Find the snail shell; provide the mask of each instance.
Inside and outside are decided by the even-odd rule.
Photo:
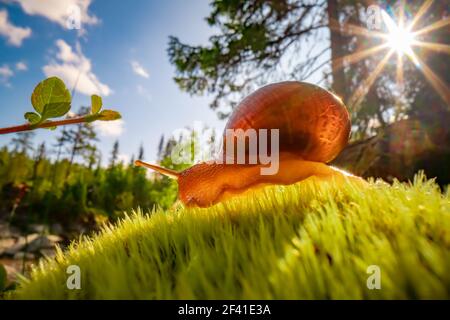
[[[333,160],[347,144],[351,127],[349,115],[344,104],[337,96],[318,86],[308,83],[293,81],[289,81],[266,85],[245,98],[235,109],[228,122],[225,129],[279,129],[279,142],[280,152],[288,152],[296,155],[305,160],[327,163]]]

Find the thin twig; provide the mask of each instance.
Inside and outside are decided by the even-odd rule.
[[[78,117],[55,121],[48,121],[38,125],[26,124],[4,128],[0,128],[0,135],[3,134],[13,133],[33,130],[39,128],[48,128],[66,125],[73,124],[83,123],[87,121],[85,116],[82,116]]]

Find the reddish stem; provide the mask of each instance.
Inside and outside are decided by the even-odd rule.
[[[73,118],[55,121],[51,121],[45,122],[36,126],[36,127],[30,124],[27,124],[16,126],[4,128],[0,128],[0,135],[3,134],[14,133],[19,132],[28,131],[39,128],[44,128],[55,127],[64,125],[75,124],[86,122],[86,118],[84,117],[75,117],[77,118]]]

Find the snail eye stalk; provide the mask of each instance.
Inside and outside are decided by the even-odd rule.
[[[173,170],[168,169],[157,165],[147,163],[140,160],[136,160],[135,162],[135,166],[149,168],[147,169],[151,169],[159,173],[174,179],[178,179],[180,175],[180,173]]]

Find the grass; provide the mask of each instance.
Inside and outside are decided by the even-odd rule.
[[[22,279],[18,289],[9,297],[15,299],[407,299],[450,298],[450,191],[442,194],[436,184],[418,174],[413,184],[388,184],[372,182],[369,187],[363,188],[350,184],[320,183],[310,179],[294,185],[267,187],[245,200],[241,198],[207,209],[185,209],[180,207],[167,212],[157,210],[146,216],[138,210],[114,226],[106,227],[98,236],[75,243],[64,253],[59,252],[55,260],[46,261],[34,269],[30,279]],[[81,267],[81,290],[68,290],[66,286],[66,267],[73,264]],[[371,265],[378,265],[381,271],[381,290],[369,290],[366,285],[369,275],[366,268]]]

